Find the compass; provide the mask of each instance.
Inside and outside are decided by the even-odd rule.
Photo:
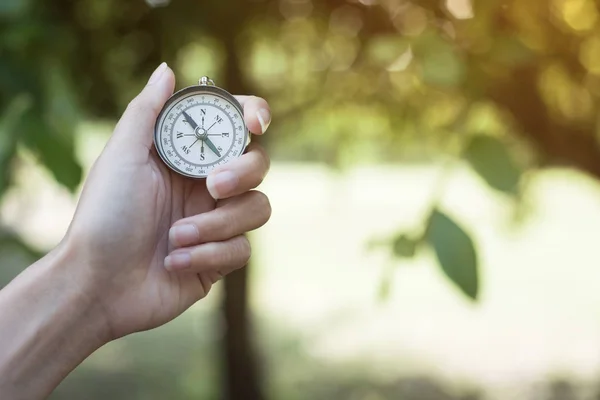
[[[171,169],[177,173],[190,178],[203,179],[215,168],[231,161],[242,155],[250,141],[250,135],[244,120],[242,107],[235,97],[223,89],[215,85],[214,81],[208,77],[201,77],[198,85],[185,88],[175,93],[167,100],[158,117],[155,126],[154,143],[161,160]]]

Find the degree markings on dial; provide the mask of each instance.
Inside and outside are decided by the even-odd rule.
[[[162,155],[167,151],[169,164],[176,165],[176,169],[191,173],[206,174],[216,166],[224,164],[241,152],[241,146],[244,141],[240,131],[242,127],[233,122],[241,117],[240,110],[232,106],[222,99],[216,98],[206,101],[206,97],[202,96],[205,101],[200,103],[197,95],[192,95],[178,101],[166,114],[167,120],[163,116],[165,134],[169,136],[164,137]],[[194,146],[196,136],[188,123],[180,123],[183,110],[188,112],[198,127],[204,129],[208,128],[213,129],[206,135],[211,137],[218,151],[222,156],[215,159],[216,155],[207,150],[201,153],[201,146]],[[230,131],[226,133],[226,129],[214,129],[214,127],[222,125],[228,119]],[[204,140],[199,140],[200,144],[204,144]],[[210,162],[209,154],[214,161]],[[212,114],[209,109],[213,110]]]

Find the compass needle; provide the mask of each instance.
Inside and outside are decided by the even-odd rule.
[[[189,115],[186,111],[183,111],[182,114],[188,123],[195,129],[199,128],[198,127],[198,125],[196,123]]]
[[[206,138],[205,140],[208,147],[219,157],[221,157],[221,155],[219,151],[215,145],[214,145],[210,139]]]
[[[205,178],[216,167],[231,161],[242,155],[250,141],[250,135],[244,120],[243,108],[233,95],[214,85],[213,81],[206,77],[201,79],[199,85],[185,88],[172,95],[161,110],[155,126],[154,143],[161,160],[173,171],[189,178]],[[199,151],[193,149],[199,141]],[[208,131],[215,129],[214,133]]]

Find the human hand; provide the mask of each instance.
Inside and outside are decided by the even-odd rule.
[[[250,245],[244,234],[265,224],[270,217],[271,210],[267,196],[253,189],[261,183],[269,168],[269,158],[260,146],[251,143],[246,154],[238,159],[218,168],[206,180],[191,180],[173,172],[160,161],[153,145],[153,130],[156,117],[174,89],[175,81],[173,72],[164,63],[155,71],[146,87],[128,106],[103,152],[95,164],[85,184],[75,216],[67,234],[60,246],[76,261],[77,268],[70,272],[76,285],[101,306],[107,326],[107,341],[133,332],[153,328],[170,321],[208,293],[212,285],[223,276],[245,265],[250,256]],[[271,120],[268,104],[264,99],[248,96],[236,96],[243,106],[246,124],[252,133],[263,134]]]

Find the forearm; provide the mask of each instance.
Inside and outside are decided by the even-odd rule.
[[[78,279],[72,274],[78,270],[75,259],[68,251],[61,247],[30,267],[0,292],[0,392],[3,398],[12,399],[44,399],[80,362],[105,343],[107,328],[102,318],[102,314]]]

